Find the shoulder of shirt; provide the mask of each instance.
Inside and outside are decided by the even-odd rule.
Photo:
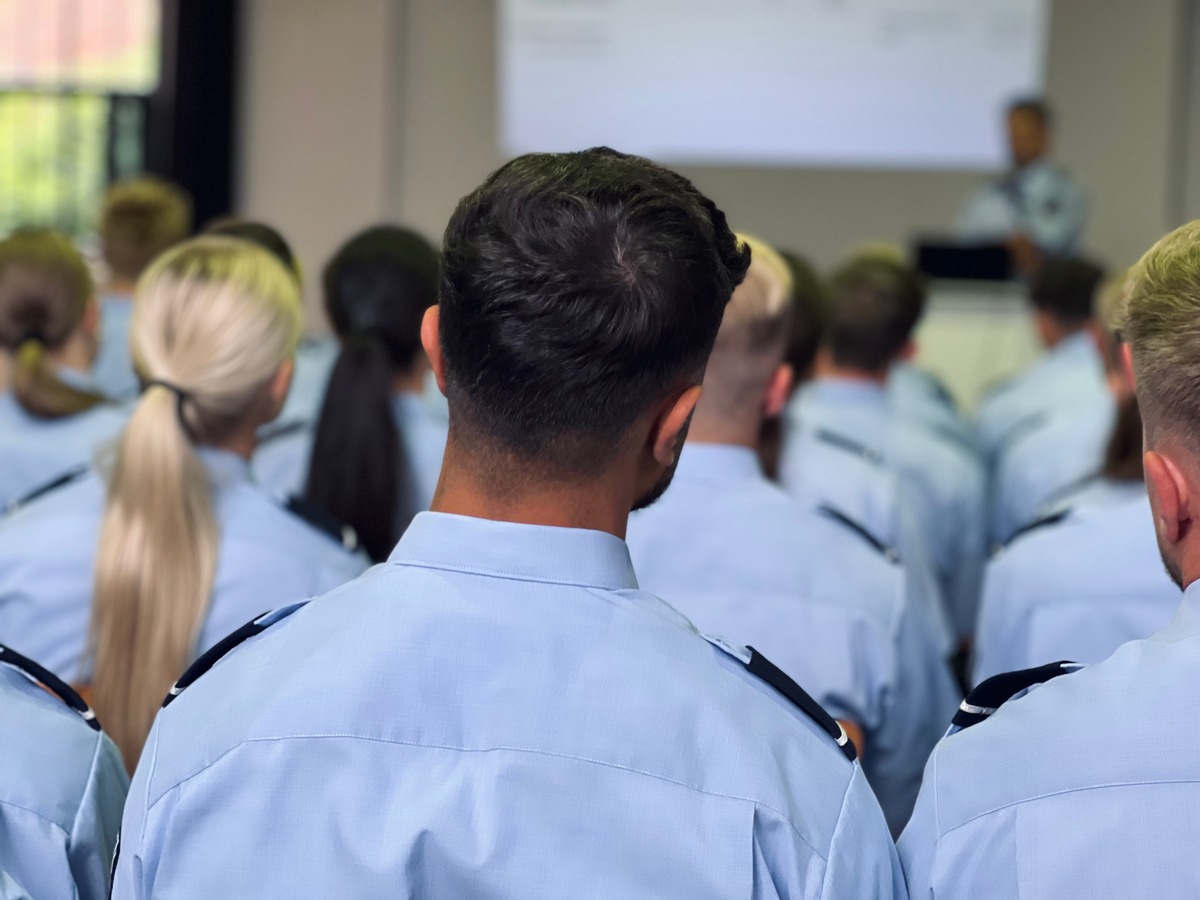
[[[893,564],[899,564],[901,560],[898,549],[874,533],[868,528],[853,517],[829,504],[821,504],[816,511],[819,516],[835,524],[873,550],[882,558]]]
[[[301,419],[284,422],[271,423],[258,432],[257,446],[261,448],[284,440],[288,438],[309,433],[312,428],[312,424],[305,420]]]
[[[1043,532],[1064,522],[1072,514],[1072,507],[1063,507],[1042,515],[1021,526],[994,549],[995,553],[1008,550],[1025,538],[1031,535]]]
[[[1008,701],[1035,686],[1083,668],[1081,664],[1068,661],[1059,661],[1041,666],[1005,673],[988,678],[975,687],[962,702],[952,721],[953,727],[960,730],[970,728],[987,720],[993,715]]]
[[[66,707],[74,712],[82,722],[94,731],[100,732],[101,726],[95,715],[88,705],[78,693],[54,674],[35,662],[0,643],[0,665],[6,665],[16,670],[26,677],[32,684],[40,686],[62,702]]]
[[[825,428],[818,428],[811,433],[814,439],[823,444],[835,448],[865,461],[876,467],[883,467],[883,457],[880,452],[838,432]]]
[[[292,495],[283,502],[282,508],[310,528],[336,544],[349,553],[356,553],[360,547],[357,534],[354,528],[342,522],[319,507],[300,496]]]
[[[804,715],[815,723],[820,731],[827,735],[851,763],[857,759],[857,749],[840,724],[834,719],[790,677],[752,647],[733,646],[719,637],[703,634],[703,638],[720,651],[734,660],[750,675],[767,684],[786,699]]]
[[[224,658],[248,640],[261,634],[307,605],[308,601],[303,601],[258,616],[225,637],[199,656],[172,687],[162,702],[162,709],[170,706],[176,698],[208,672]]]
[[[82,480],[92,471],[91,465],[83,464],[69,470],[38,486],[11,502],[0,511],[0,516],[7,517],[66,487]]]

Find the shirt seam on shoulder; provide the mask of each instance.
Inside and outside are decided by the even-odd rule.
[[[103,732],[97,732],[93,754],[87,777],[83,785],[82,791],[75,804],[75,814],[71,823],[70,836],[74,838],[81,813],[84,799],[87,794],[88,786],[91,785],[96,774],[100,758],[104,745],[104,739]]]
[[[707,789],[662,775],[619,764],[586,757],[514,746],[502,745],[480,748],[468,748],[445,744],[423,743],[345,733],[307,733],[249,739],[227,749],[201,768],[162,790],[151,803],[147,797],[147,814],[143,821],[143,832],[151,809],[173,792],[205,772],[240,747],[247,744],[268,743],[297,740],[347,739],[415,748],[471,753],[508,752],[534,755],[589,764],[640,775],[704,795],[743,802],[769,810],[782,818],[800,841],[827,864],[827,855],[814,846],[796,826],[789,815],[769,803],[750,797]],[[843,807],[849,791],[849,782],[843,794]],[[152,779],[147,777],[147,796]],[[157,741],[154,763],[157,759]]]
[[[66,835],[69,839],[72,833],[62,822],[48,816],[36,809],[11,800],[0,798],[0,807],[6,807],[21,810],[34,816]]]
[[[604,591],[635,590],[635,587],[617,586],[595,582],[550,578],[478,567],[473,567],[442,565],[411,560],[392,560],[387,563],[392,566],[497,578],[509,581],[580,587]]]

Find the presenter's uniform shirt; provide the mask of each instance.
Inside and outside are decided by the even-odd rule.
[[[923,628],[907,594],[903,568],[866,540],[852,519],[805,511],[762,475],[756,453],[744,447],[690,443],[684,446],[672,486],[656,504],[631,516],[627,538],[640,585],[667,600],[701,629],[761,650],[837,718],[851,721],[864,730],[867,747],[864,768],[894,833],[898,835],[912,810],[927,756],[947,727],[960,699],[939,646]]]
[[[944,738],[929,761],[915,814],[898,844],[912,897],[982,900],[1133,897],[1176,898],[1200,896],[1200,871],[1193,850],[1200,842],[1200,706],[1194,687],[1200,680],[1200,582],[1190,586],[1168,627],[1149,638],[1124,644],[1105,661],[1034,686],[1003,703],[1014,684],[985,683],[964,702],[984,713],[963,709],[967,720],[986,719]],[[1030,678],[1013,676],[1018,687]]]
[[[405,525],[418,512],[427,510],[431,504],[440,473],[449,424],[433,414],[422,394],[398,393],[392,399],[393,417],[407,456],[407,475],[413,488],[413,509],[399,511]],[[305,426],[291,429],[261,441],[252,461],[255,481],[280,497],[302,494],[307,479],[316,427]]]
[[[1054,416],[1076,414],[1101,402],[1108,391],[1103,361],[1094,340],[1087,334],[1081,332],[1068,337],[1052,348],[1029,368],[993,390],[983,398],[976,413],[976,431],[980,450],[989,469],[994,470],[998,461],[1017,438],[1046,425]]]
[[[703,639],[681,614],[638,587],[624,541],[604,532],[500,522],[428,512],[419,514],[386,564],[269,625],[217,661],[160,712],[130,791],[114,894],[117,899],[286,896],[455,898],[874,898],[906,895],[886,825],[859,765],[850,761],[824,727],[743,666],[745,651],[728,652]]]
[[[942,438],[897,417],[888,404],[884,386],[850,379],[828,378],[809,383],[794,395],[787,412],[789,420],[807,423],[809,427],[840,433],[877,452],[884,465],[909,486],[947,602],[954,627],[960,638],[973,633],[986,547],[986,490],[983,469],[974,454],[960,442]]]
[[[82,667],[89,623],[96,551],[105,501],[105,483],[93,472],[40,498],[0,520],[0,641],[71,681],[86,680],[90,673]],[[284,508],[250,481],[246,460],[228,452],[204,449],[198,452],[209,475],[220,538],[212,599],[195,647],[198,654],[253,617],[275,607],[319,594],[359,575],[366,567],[365,560]]]
[[[1126,483],[1103,480],[1071,509],[1026,532],[998,553],[988,568],[975,657],[975,683],[1001,673],[1065,659],[1087,664],[1102,661],[1126,641],[1147,637],[1165,627],[1180,602],[1180,591],[1163,570],[1146,489],[1140,482]]]
[[[0,392],[0,512],[52,481],[90,464],[108,447],[116,441],[128,420],[129,409],[117,405],[103,404],[86,411],[57,419],[45,419],[28,413],[11,392]]]
[[[1078,183],[1060,167],[1047,160],[1039,160],[982,185],[969,199],[960,217],[957,230],[962,239],[973,242],[1000,242],[1017,233],[1024,233],[1042,250],[1053,255],[1066,255],[1076,251],[1086,223],[1087,205],[1085,195]]]
[[[129,782],[120,755],[112,742],[73,709],[39,685],[28,672],[5,661],[6,654],[0,652],[0,877],[0,897],[57,898],[104,900],[108,895],[110,868]]]

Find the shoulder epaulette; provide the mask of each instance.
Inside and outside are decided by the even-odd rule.
[[[12,514],[39,499],[50,494],[83,478],[92,470],[88,464],[81,464],[45,483],[9,503],[3,510],[4,515]]]
[[[308,601],[303,601],[259,616],[242,626],[219,641],[198,657],[173,686],[163,701],[162,707],[166,708],[175,698],[211,669],[217,662],[243,642],[261,633],[306,605]]]
[[[77,713],[95,731],[101,731],[100,724],[90,707],[77,692],[50,671],[4,645],[0,645],[0,663],[12,666],[54,694],[65,704]]]
[[[820,505],[817,510],[819,514],[840,524],[860,537],[891,562],[900,562],[899,552],[873,534],[865,527],[839,510],[827,505]]]
[[[963,730],[984,721],[992,715],[1006,702],[1018,693],[1062,675],[1082,669],[1082,664],[1066,661],[1060,661],[1038,667],[996,675],[983,681],[963,700],[953,719],[953,725]]]
[[[332,538],[348,551],[355,552],[359,547],[358,537],[354,528],[341,522],[314,504],[301,497],[294,495],[286,500],[285,508],[311,526]]]
[[[1038,517],[1031,521],[1021,526],[999,545],[997,551],[1006,549],[1019,539],[1033,532],[1059,524],[1071,514],[1071,508],[1067,507]]]
[[[294,420],[286,422],[274,422],[258,431],[257,445],[262,446],[304,431],[312,427],[310,422],[303,420]]]
[[[881,453],[854,440],[842,434],[825,429],[819,429],[813,432],[813,436],[819,441],[835,447],[857,456],[875,465],[882,465],[883,457]]]
[[[736,660],[752,675],[771,686],[817,723],[823,731],[829,735],[852,763],[857,757],[857,749],[841,725],[831,716],[789,676],[752,647],[734,647],[718,637],[702,634],[705,640]]]

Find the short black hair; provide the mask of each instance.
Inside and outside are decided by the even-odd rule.
[[[789,251],[779,251],[788,267],[793,280],[793,310],[786,359],[798,377],[810,371],[815,362],[827,328],[829,319],[829,304],[827,288],[816,269],[807,259]]]
[[[831,298],[830,319],[826,340],[835,364],[874,373],[883,372],[888,368],[909,340],[924,311],[926,299],[926,283],[921,275],[907,266],[884,259],[864,258],[852,262],[841,269],[831,279],[830,294]]]
[[[738,243],[722,212],[687,179],[648,160],[603,148],[571,153],[523,155],[499,169],[457,206],[445,233],[440,297],[440,340],[444,357],[452,434],[483,438],[522,458],[574,475],[599,471],[607,464],[614,441],[674,386],[700,380],[732,291],[744,279],[750,252]]]
[[[273,254],[296,278],[298,282],[302,280],[301,268],[290,244],[279,230],[264,222],[242,219],[235,217],[224,217],[211,222],[206,227],[203,233],[241,239],[258,245]]]
[[[1007,108],[1007,115],[1022,113],[1034,116],[1044,128],[1053,128],[1054,118],[1052,109],[1044,99],[1036,97],[1023,97],[1012,101]]]
[[[1082,258],[1063,258],[1050,258],[1040,265],[1030,284],[1030,299],[1034,308],[1050,315],[1065,326],[1079,328],[1093,316],[1094,299],[1098,289],[1105,276],[1104,270],[1097,264]]]

